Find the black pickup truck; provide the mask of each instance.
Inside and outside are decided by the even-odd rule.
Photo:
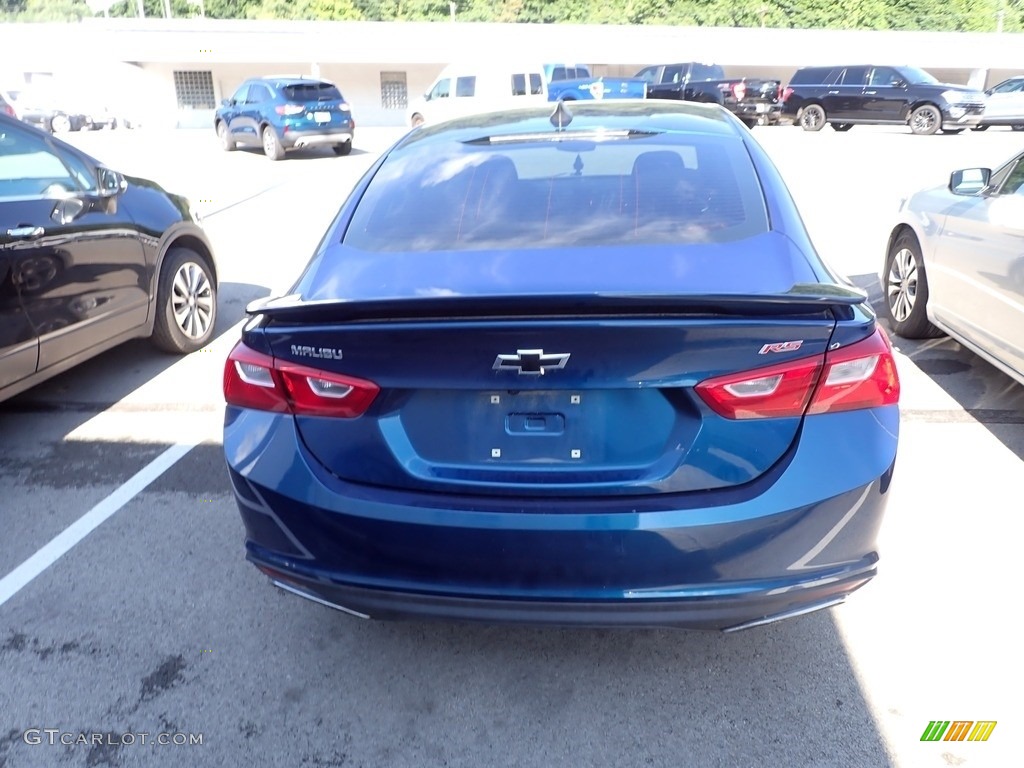
[[[807,131],[819,131],[827,122],[834,130],[845,131],[858,124],[908,124],[913,133],[923,135],[933,134],[940,130],[944,133],[960,133],[966,128],[976,127],[982,120],[986,102],[985,94],[967,86],[942,83],[925,70],[910,66],[856,66],[805,67],[797,70],[784,92],[784,116]]]
[[[732,112],[749,127],[759,124],[773,124],[779,122],[782,107],[781,96],[781,81],[744,78],[727,79],[721,66],[696,62],[680,63],[648,66],[634,76],[647,82],[647,98],[669,99],[720,104]]]

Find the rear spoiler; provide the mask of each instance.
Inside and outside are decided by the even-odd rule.
[[[726,316],[819,314],[829,310],[840,310],[841,314],[848,314],[850,307],[865,303],[868,295],[852,286],[813,283],[795,285],[784,293],[760,294],[653,295],[615,294],[558,295],[422,296],[385,299],[351,300],[339,299],[304,301],[297,295],[261,299],[248,304],[246,313],[284,322],[346,322],[428,319],[574,317],[607,317],[611,316],[656,317],[687,315]]]

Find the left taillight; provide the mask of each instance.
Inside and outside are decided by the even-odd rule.
[[[228,356],[224,370],[223,389],[226,402],[230,405],[258,410],[299,415],[345,418],[355,418],[365,413],[379,392],[379,387],[372,382],[279,360],[254,350],[239,342]]]
[[[694,388],[703,401],[717,413],[729,419],[744,419],[794,417],[876,407],[898,403],[900,390],[899,379],[888,339],[880,327],[874,333],[862,341],[828,352],[823,361],[819,358],[804,358],[773,366],[712,378],[700,383]]]
[[[742,101],[745,97],[747,88],[745,83],[741,82],[738,82],[733,85],[733,92],[735,97],[738,101]]]

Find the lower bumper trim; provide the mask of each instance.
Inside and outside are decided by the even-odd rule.
[[[329,608],[364,619],[427,621],[431,620],[552,626],[643,628],[671,628],[733,632],[773,623],[825,609],[844,602],[848,595],[868,582],[876,573],[875,563],[851,570],[842,576],[795,585],[783,591],[773,590],[685,599],[639,598],[603,601],[566,599],[562,600],[457,596],[393,591],[310,579],[255,560],[248,558],[281,589]]]

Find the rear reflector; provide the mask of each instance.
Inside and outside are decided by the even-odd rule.
[[[278,360],[253,350],[239,342],[228,356],[224,371],[223,387],[225,399],[228,404],[251,409],[282,413],[343,418],[355,418],[365,413],[379,392],[379,387],[372,382]]]
[[[900,386],[890,343],[880,327],[874,333],[862,341],[828,352],[822,365],[822,358],[804,358],[773,366],[708,379],[696,386],[696,392],[707,405],[720,415],[732,419],[775,418],[827,413],[897,404],[899,399]]]

